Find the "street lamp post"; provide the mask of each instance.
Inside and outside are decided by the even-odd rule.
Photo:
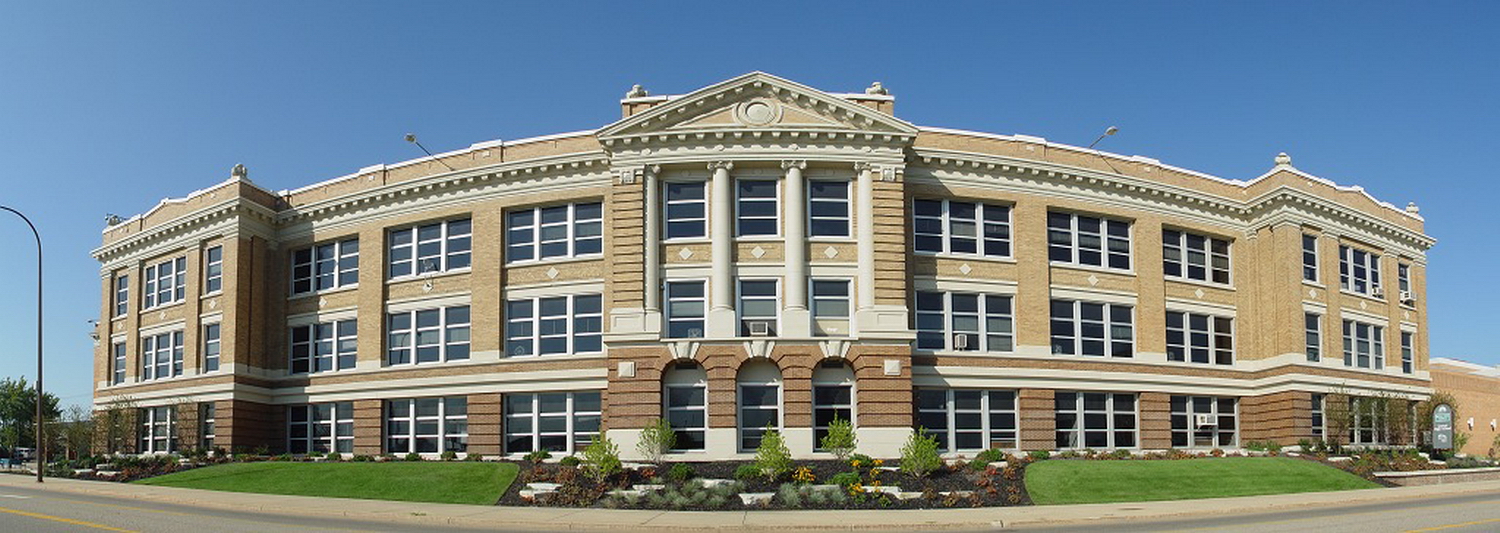
[[[0,209],[14,213],[27,223],[35,237],[37,246],[37,373],[35,385],[35,418],[34,422],[35,434],[34,450],[37,462],[36,471],[36,482],[43,483],[44,456],[43,441],[43,344],[43,292],[42,279],[43,275],[42,246],[40,235],[35,226],[24,214],[15,209],[0,205]]]

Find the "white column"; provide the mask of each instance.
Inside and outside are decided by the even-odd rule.
[[[663,206],[661,199],[661,185],[655,167],[647,166],[644,170],[645,191],[643,208],[644,218],[643,259],[644,263],[644,305],[650,322],[653,315],[660,317],[662,292],[661,283],[661,272],[662,268],[661,255],[661,221]]]
[[[807,187],[803,172],[807,162],[799,160],[782,161],[782,166],[785,171],[785,253],[786,275],[784,281],[783,320],[781,336],[794,338],[810,336],[811,328],[807,294],[809,265],[807,255]]]
[[[858,174],[855,198],[857,241],[857,263],[858,271],[856,297],[858,310],[871,310],[874,305],[874,274],[875,262],[873,212],[873,184],[875,167],[868,163],[855,163],[855,169]],[[858,324],[862,329],[873,324]]]
[[[708,314],[706,328],[707,337],[716,338],[737,336],[736,320],[734,306],[733,265],[734,243],[734,184],[729,171],[733,168],[732,162],[717,161],[709,164],[708,169],[712,171],[710,204],[711,252],[710,308]]]

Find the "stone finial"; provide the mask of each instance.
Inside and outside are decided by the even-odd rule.
[[[1274,161],[1277,166],[1291,166],[1292,160],[1290,156],[1286,152],[1281,152],[1276,156]]]
[[[231,171],[231,177],[238,179],[247,179],[248,172],[246,168],[243,164],[236,164]]]
[[[1409,202],[1405,209],[1406,212],[1412,214],[1420,214],[1420,209],[1415,202]]]
[[[865,94],[872,95],[890,95],[889,91],[878,81],[874,81],[872,85],[865,89]]]
[[[627,93],[625,97],[628,98],[636,98],[649,96],[648,91],[644,89],[642,85],[636,83]]]
[[[124,220],[119,216],[113,213],[105,215],[105,223],[107,227],[115,226],[119,224]]]

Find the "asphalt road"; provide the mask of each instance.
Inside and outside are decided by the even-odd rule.
[[[257,512],[225,510],[88,495],[48,492],[22,487],[0,487],[0,533],[65,532],[217,533],[312,532],[478,532],[535,531],[531,529],[478,529],[369,522],[345,518],[291,517]],[[1135,520],[1103,521],[1060,527],[1028,527],[1005,529],[1033,533],[1071,533],[1300,532],[1333,533],[1438,532],[1451,533],[1500,531],[1500,494],[1470,494],[1392,503],[1167,520]]]

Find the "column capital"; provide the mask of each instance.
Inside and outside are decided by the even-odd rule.
[[[793,168],[800,170],[805,170],[807,165],[806,160],[783,160],[781,163],[781,168],[785,170],[789,170]]]
[[[878,170],[878,166],[872,163],[868,162],[860,161],[862,162],[855,162],[853,165],[854,170],[857,172],[863,172],[870,171],[872,172]]]
[[[732,161],[726,161],[712,161],[707,164],[707,169],[711,171],[724,170],[728,171],[733,169],[734,165]]]

